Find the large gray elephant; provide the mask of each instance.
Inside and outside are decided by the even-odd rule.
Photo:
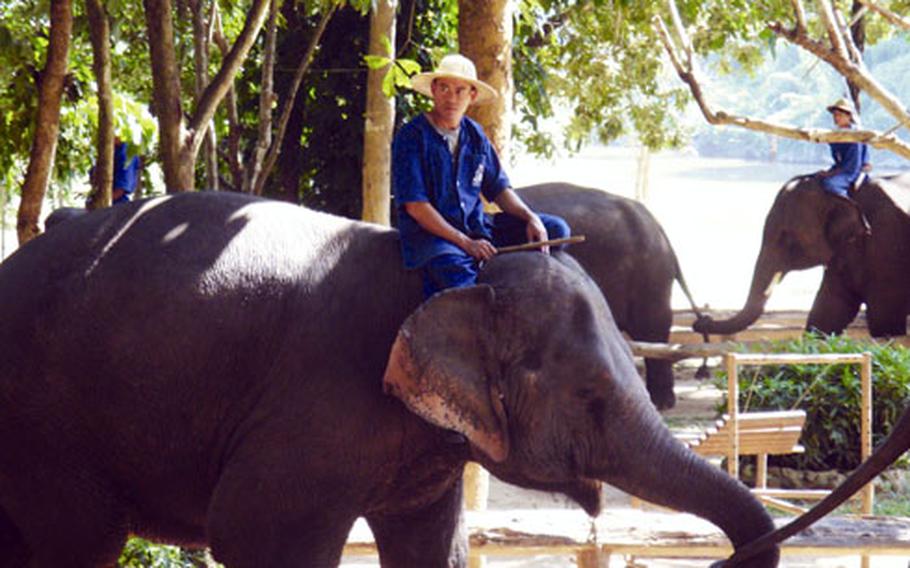
[[[562,216],[569,223],[574,234],[584,234],[587,238],[585,244],[568,248],[568,252],[577,259],[601,289],[609,304],[618,327],[634,340],[666,343],[669,339],[673,317],[671,298],[673,282],[678,280],[693,309],[698,311],[683,277],[676,255],[662,227],[645,206],[638,202],[597,189],[581,187],[564,183],[549,183],[517,189],[518,193],[533,209]],[[675,406],[674,379],[671,360],[645,358],[647,387],[653,402],[659,410]]]
[[[759,318],[775,284],[789,271],[825,265],[824,276],[807,320],[807,328],[830,334],[841,333],[856,315],[861,305],[865,303],[869,333],[876,337],[906,334],[906,318],[910,310],[910,173],[898,176],[867,179],[849,199],[826,192],[813,176],[796,177],[783,186],[766,218],[761,248],[756,262],[749,294],[743,309],[728,320],[715,321],[708,317],[698,319],[693,327],[696,331],[714,334],[730,334],[743,330]]]
[[[0,567],[112,566],[129,533],[185,545],[209,545],[215,558],[229,567],[337,566],[350,527],[359,515],[368,519],[384,567],[464,567],[467,543],[461,525],[463,464],[474,459],[506,482],[567,494],[593,515],[600,509],[600,480],[656,503],[697,514],[722,527],[736,548],[772,530],[771,518],[746,488],[675,441],[651,403],[601,293],[575,261],[563,254],[520,253],[497,256],[483,269],[477,286],[443,292],[423,303],[419,275],[402,269],[396,231],[238,194],[192,193],[146,200],[93,212],[63,223],[19,249],[0,266],[0,502]],[[750,567],[775,566],[780,552],[774,546],[750,561]]]

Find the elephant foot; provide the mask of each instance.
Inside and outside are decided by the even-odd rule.
[[[652,402],[658,410],[667,410],[673,408],[676,403],[676,397],[674,392],[671,390],[666,393],[650,393]]]

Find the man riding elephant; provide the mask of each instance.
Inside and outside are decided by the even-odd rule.
[[[467,286],[476,283],[479,262],[488,261],[496,254],[496,247],[526,241],[538,241],[569,236],[569,227],[562,218],[533,212],[514,191],[494,149],[480,126],[464,114],[469,106],[489,101],[498,96],[493,88],[477,79],[474,64],[461,54],[451,54],[444,57],[436,71],[419,74],[412,79],[413,89],[432,98],[433,108],[402,127],[393,141],[393,188],[398,211],[404,261],[406,268],[420,268],[423,272],[424,292],[427,297],[445,288]],[[491,215],[484,213],[481,195],[499,206],[504,213]]]

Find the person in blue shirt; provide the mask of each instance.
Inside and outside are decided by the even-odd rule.
[[[462,55],[451,54],[444,57],[436,71],[421,73],[412,78],[412,89],[433,98],[433,108],[404,125],[393,139],[392,173],[393,187],[405,267],[423,270],[424,293],[427,298],[442,289],[473,285],[476,281],[479,264],[492,258],[499,246],[566,237],[570,232],[568,225],[560,217],[533,212],[514,191],[494,149],[479,124],[465,116],[468,106],[493,100],[497,95],[494,89],[477,78],[474,64]],[[499,206],[503,213],[485,214],[481,196]]]
[[[868,159],[868,148],[866,144],[854,142],[835,142],[830,144],[831,155],[834,162],[830,168],[816,174],[825,190],[834,194],[849,198],[851,192],[859,179],[863,174],[871,169]],[[837,128],[842,129],[854,129],[856,124],[856,117],[852,106],[847,100],[842,98],[827,107]]]
[[[134,156],[130,158],[128,152],[129,148],[127,143],[122,141],[119,137],[115,139],[112,196],[112,204],[128,202],[138,186],[141,165],[139,156]]]
[[[118,137],[115,137],[114,152],[113,177],[111,191],[111,203],[115,204],[129,202],[132,195],[136,192],[140,182],[142,162],[139,156],[129,157],[129,145]],[[86,199],[85,207],[91,209],[97,195],[91,192]],[[90,179],[95,177],[95,166],[90,171]]]

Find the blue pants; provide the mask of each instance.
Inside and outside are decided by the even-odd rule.
[[[423,288],[425,297],[428,298],[437,292],[447,288],[471,286],[475,284],[479,268],[476,261],[466,253],[459,254],[442,254],[431,259],[423,266]],[[486,216],[487,226],[490,232],[492,244],[497,247],[509,246],[527,242],[526,222],[505,213]],[[569,225],[559,216],[537,213],[546,228],[548,239],[557,239],[567,237],[571,234]]]
[[[820,181],[824,190],[830,193],[844,197],[849,197],[849,193],[852,188],[855,181],[850,179],[845,175],[840,174],[829,177],[823,178]]]

